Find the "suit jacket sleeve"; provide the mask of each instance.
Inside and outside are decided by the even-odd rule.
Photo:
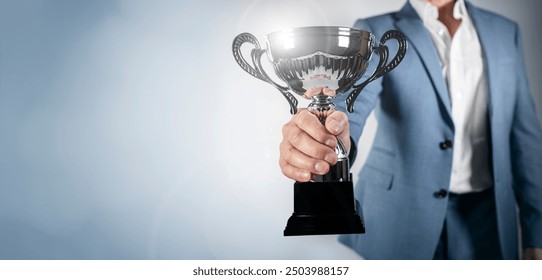
[[[531,93],[530,93],[524,61],[521,38],[518,27],[516,25],[515,32],[517,70],[515,70],[517,89],[517,97],[515,107],[513,123],[510,137],[511,149],[512,165],[514,180],[514,190],[519,210],[520,220],[522,231],[522,240],[524,248],[531,247],[542,247],[542,133]]]

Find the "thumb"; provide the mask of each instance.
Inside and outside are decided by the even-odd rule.
[[[344,113],[339,111],[335,111],[326,118],[326,121],[325,126],[328,131],[333,134],[337,136],[338,136],[349,130],[348,118],[347,117]]]
[[[349,124],[348,119],[345,113],[337,111],[329,115],[326,119],[325,127],[330,133],[335,135],[342,140],[346,147],[347,151],[351,150],[350,149],[350,141]]]

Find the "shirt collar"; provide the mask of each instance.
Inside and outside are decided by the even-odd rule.
[[[454,6],[454,8],[453,15],[455,19],[463,19],[468,17],[468,15],[465,4],[464,0],[457,0]]]
[[[434,6],[425,0],[409,0],[411,5],[417,13],[424,23],[437,20],[439,15],[438,8]],[[468,15],[465,4],[464,0],[456,0],[454,7],[453,14],[456,19],[463,19],[468,17]]]

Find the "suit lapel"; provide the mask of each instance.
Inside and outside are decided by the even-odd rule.
[[[399,20],[396,23],[396,27],[404,33],[422,61],[424,66],[430,77],[433,85],[441,103],[445,109],[450,121],[451,119],[451,108],[447,85],[443,76],[441,67],[439,62],[440,60],[437,51],[429,34],[415,11],[409,3],[407,2],[398,13]]]

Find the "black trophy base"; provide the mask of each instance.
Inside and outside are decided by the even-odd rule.
[[[294,185],[294,212],[290,218],[284,231],[284,236],[314,235],[337,234],[358,234],[365,233],[365,229],[363,221],[361,217],[356,210],[356,205],[354,197],[352,182],[312,182],[302,183],[296,182]]]

